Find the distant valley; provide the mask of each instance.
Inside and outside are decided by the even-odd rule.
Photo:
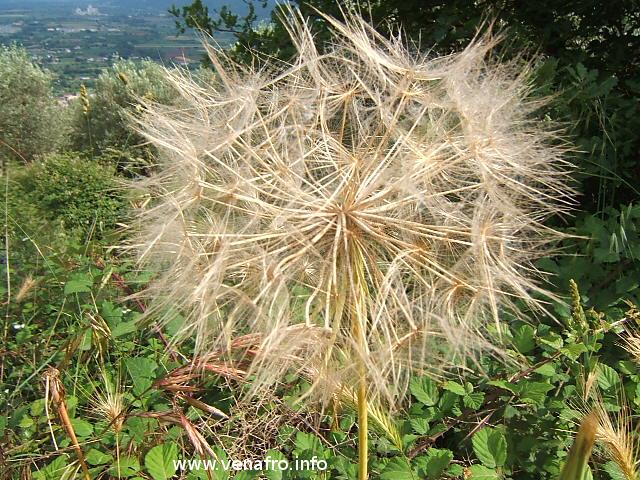
[[[77,92],[81,84],[91,85],[102,70],[119,58],[139,59],[149,58],[168,65],[176,63],[187,66],[196,66],[202,58],[203,50],[198,38],[191,32],[176,36],[175,19],[167,12],[171,5],[183,6],[190,1],[152,0],[106,0],[89,1],[67,0],[0,0],[0,44],[18,43],[26,48],[38,63],[56,74],[55,88],[57,94]],[[226,4],[234,11],[240,13],[246,12],[246,4],[240,0],[205,1],[211,12]],[[221,34],[215,39],[222,45],[227,45],[235,39],[231,34]],[[267,9],[261,9],[257,12],[260,18],[267,19],[275,1],[271,1]]]

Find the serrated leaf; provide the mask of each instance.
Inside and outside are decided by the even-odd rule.
[[[131,321],[121,322],[115,325],[111,331],[111,335],[114,339],[124,335],[135,332],[137,328],[137,322],[134,320]]]
[[[550,377],[554,376],[556,372],[556,368],[555,364],[551,363],[546,363],[534,370],[534,372],[546,377]]]
[[[39,471],[33,474],[33,478],[39,480],[59,480],[60,478],[64,478],[65,473],[68,471],[69,465],[69,458],[64,455],[60,455],[53,460],[43,468]]]
[[[512,393],[513,394],[517,394],[518,390],[518,386],[516,384],[502,380],[493,380],[486,383],[489,385],[494,386],[495,386],[504,390],[506,390]]]
[[[394,457],[389,462],[381,473],[379,478],[382,480],[417,480],[418,477],[414,475],[408,462],[404,458]]]
[[[283,480],[283,471],[276,469],[269,469],[267,470],[263,470],[262,474],[269,480]],[[266,452],[265,460],[272,460],[276,462],[280,460],[286,460],[286,457],[281,452],[277,450],[272,449]],[[270,462],[270,465],[273,465],[273,462]]]
[[[533,404],[538,405],[542,404],[545,400],[549,391],[553,389],[553,385],[545,382],[537,382],[525,381],[520,384],[518,393],[522,401]]]
[[[450,465],[446,472],[450,477],[457,478],[462,477],[464,474],[464,470],[462,466],[458,464],[455,463]]]
[[[612,368],[605,364],[598,364],[597,371],[598,371],[597,380],[599,385],[602,390],[607,390],[620,384],[620,379],[618,373]]]
[[[421,435],[425,435],[427,432],[429,428],[429,424],[427,419],[423,418],[411,418],[410,421],[413,430],[417,433]]]
[[[421,377],[419,378],[412,378],[410,384],[410,390],[413,396],[421,403],[427,406],[433,406],[437,404],[439,397],[438,389],[436,383],[428,377]]]
[[[565,356],[572,360],[576,360],[581,354],[588,351],[587,347],[583,344],[570,344],[560,350]]]
[[[295,446],[295,450],[298,455],[305,451],[310,451],[318,454],[318,450],[321,446],[321,442],[319,438],[313,434],[304,432],[298,431],[296,435]]]
[[[562,337],[558,334],[554,332],[548,332],[544,337],[540,338],[540,343],[544,344],[550,347],[554,350],[560,350],[563,346],[564,342]]]
[[[112,302],[108,301],[103,301],[100,308],[100,313],[103,319],[106,321],[110,328],[114,328],[121,320],[123,315],[123,310],[120,308],[115,306]]]
[[[464,386],[456,382],[451,381],[447,381],[443,386],[443,389],[451,392],[455,394],[460,396],[464,396],[466,393]]]
[[[442,474],[447,468],[453,459],[453,452],[447,449],[442,449],[430,448],[425,455],[418,457],[414,461],[422,475],[428,479],[435,480],[441,478]]]
[[[155,369],[157,368],[157,364],[152,359],[145,357],[137,357],[135,358],[125,358],[125,364],[128,372],[133,382],[133,391],[136,395],[140,395],[151,386],[155,377]]]
[[[75,432],[78,437],[87,437],[93,433],[93,426],[87,421],[82,419],[76,418],[71,418],[70,420]]]
[[[109,469],[109,474],[117,478],[124,478],[131,477],[137,474],[140,470],[140,466],[137,458],[130,456],[122,456],[114,461]]]
[[[520,353],[524,354],[528,353],[535,348],[535,332],[534,328],[530,325],[526,324],[522,324],[513,331],[513,343],[516,348]]]
[[[498,474],[494,469],[481,465],[472,465],[469,469],[470,476],[467,478],[475,480],[495,480],[499,478]]]
[[[474,452],[483,465],[492,468],[504,465],[507,457],[507,443],[503,434],[498,430],[489,427],[485,427],[474,434],[472,438],[472,444]]]
[[[84,276],[76,276],[72,278],[65,283],[64,290],[64,294],[67,295],[76,293],[91,292],[91,289],[93,282],[91,278],[83,275]]]
[[[474,392],[476,393],[471,393],[463,397],[463,403],[465,407],[475,410],[481,407],[484,401],[485,394],[482,392]]]
[[[87,452],[86,456],[86,460],[88,464],[93,466],[97,465],[101,465],[109,463],[113,460],[113,456],[109,454],[104,453],[94,448]]]
[[[623,473],[619,466],[613,461],[609,461],[603,465],[603,471],[604,469],[612,480],[627,480],[627,476]]]
[[[174,463],[178,455],[178,449],[175,443],[165,443],[153,447],[147,454],[144,459],[145,467],[154,480],[170,480],[176,472],[175,463]]]

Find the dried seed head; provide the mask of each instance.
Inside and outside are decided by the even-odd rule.
[[[16,303],[21,303],[29,294],[37,284],[37,280],[33,279],[32,275],[28,275],[24,280],[17,293],[15,299]]]
[[[235,335],[250,332],[262,335],[253,368],[259,386],[268,386],[288,370],[312,368],[331,379],[326,385],[353,384],[358,364],[365,364],[372,395],[383,394],[392,399],[404,392],[412,368],[441,368],[450,359],[489,345],[482,339],[486,323],[499,321],[502,311],[518,300],[537,308],[534,260],[547,254],[555,233],[541,224],[547,217],[570,209],[573,191],[567,186],[570,168],[557,137],[531,115],[539,104],[528,99],[530,87],[519,65],[498,63],[489,56],[496,39],[481,37],[459,53],[436,59],[410,51],[399,39],[387,41],[356,15],[342,23],[326,16],[334,31],[332,46],[322,55],[315,49],[311,31],[299,13],[292,9],[286,24],[299,52],[288,66],[272,65],[258,70],[234,64],[221,53],[208,49],[220,81],[203,86],[183,72],[167,72],[183,99],[179,110],[151,104],[138,124],[141,131],[164,153],[160,171],[145,182],[156,199],[140,213],[140,234],[134,242],[140,261],[161,271],[146,293],[154,300],[147,314],[160,315],[170,306],[185,311],[184,333],[195,334],[200,352],[225,348]],[[353,338],[356,331],[363,335],[363,342]]]

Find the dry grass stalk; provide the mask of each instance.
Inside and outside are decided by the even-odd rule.
[[[594,410],[598,424],[596,439],[604,445],[606,456],[615,462],[627,480],[637,480],[638,476],[638,447],[629,409],[624,402],[619,412],[612,414],[606,410],[603,403],[599,401]]]
[[[629,306],[629,310],[627,310],[625,320],[626,318],[625,330],[621,337],[622,341],[621,345],[631,356],[636,363],[640,364],[640,312],[637,307],[630,302],[627,302]]]
[[[577,434],[564,466],[560,475],[559,480],[584,480],[588,466],[588,462],[597,436],[599,422],[598,413],[592,412],[585,416],[581,423]]]
[[[17,293],[15,299],[16,303],[21,303],[29,294],[37,284],[37,280],[33,279],[32,275],[28,275],[24,280]]]
[[[121,430],[124,422],[126,418],[127,406],[126,406],[124,393],[119,379],[113,381],[103,372],[101,385],[95,393],[92,402],[92,410],[95,415],[105,420],[117,435]]]
[[[63,427],[70,439],[79,461],[85,480],[91,480],[91,478],[82,448],[79,443],[69,416],[66,403],[64,387],[60,378],[60,371],[53,367],[49,367],[43,374],[43,380],[45,384],[46,396],[45,402],[51,399],[57,411]]]
[[[584,381],[583,394],[584,410],[590,412],[585,416],[592,418],[596,423],[596,439],[604,448],[604,454],[617,465],[624,477],[629,480],[638,480],[639,452],[630,409],[626,401],[623,389],[618,392],[616,404],[620,407],[615,413],[607,405],[598,387],[597,380],[599,369],[595,367]]]

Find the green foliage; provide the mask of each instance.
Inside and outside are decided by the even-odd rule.
[[[33,62],[25,49],[14,46],[2,46],[0,48],[0,160],[4,163],[8,157],[30,161],[39,155],[56,150],[64,130],[63,112],[57,107],[51,92],[52,76]]]
[[[120,60],[98,77],[93,91],[88,91],[74,107],[70,147],[75,150],[88,152],[110,160],[117,165],[119,170],[130,170],[136,173],[150,164],[152,152],[145,144],[145,139],[132,129],[132,119],[144,112],[143,102],[154,102],[169,105],[176,99],[177,93],[170,84],[162,66],[149,60],[138,62],[127,60]]]
[[[572,156],[581,173],[577,176],[583,193],[582,207],[593,213],[607,206],[616,207],[637,197],[640,172],[638,161],[640,120],[638,115],[640,84],[640,18],[634,1],[618,0],[604,4],[596,0],[560,2],[548,0],[540,2],[519,2],[492,0],[480,3],[470,0],[408,0],[380,0],[370,4],[367,9],[373,24],[383,35],[391,36],[395,25],[401,25],[404,35],[440,54],[465,47],[479,30],[487,30],[487,18],[506,31],[507,37],[500,48],[503,56],[519,58],[524,50],[541,55],[535,71],[535,83],[540,94],[553,94],[556,98],[549,107],[540,113],[566,125],[572,140],[581,149]],[[289,59],[294,51],[288,33],[281,23],[282,7],[275,7],[269,27],[257,25],[251,15],[242,21],[228,9],[222,9],[216,17],[210,17],[207,7],[198,0],[180,10],[174,7],[171,12],[178,18],[178,29],[199,28],[211,33],[232,28],[238,41],[232,52],[236,59],[255,62],[253,52]],[[328,40],[328,24],[318,12],[341,18],[344,12],[358,8],[350,0],[293,0],[314,26],[319,47]]]
[[[503,467],[507,458],[507,444],[504,435],[498,430],[486,427],[474,434],[472,441],[473,449],[476,456],[482,464],[490,468]]]
[[[622,314],[622,299],[629,299],[639,304],[640,300],[638,285],[640,281],[640,205],[630,204],[619,209],[607,208],[600,214],[594,215],[583,214],[576,219],[575,226],[568,229],[568,233],[582,237],[582,239],[571,238],[564,241],[562,254],[554,258],[545,259],[539,263],[540,268],[553,274],[552,280],[560,289],[569,284],[569,279],[574,279],[581,287],[583,299],[597,308],[619,318]]]
[[[556,302],[550,307],[558,321],[543,317],[505,325],[502,334],[511,363],[487,355],[466,366],[484,374],[443,380],[417,375],[410,380],[410,400],[395,419],[402,442],[386,437],[385,429],[373,430],[369,458],[372,478],[399,479],[558,480],[583,412],[575,410],[587,377],[593,375],[607,411],[620,411],[622,390],[634,418],[640,415],[640,365],[620,347],[618,322],[633,323],[622,300],[639,304],[640,208],[636,203],[639,180],[638,57],[627,53],[638,48],[637,19],[630,2],[545,2],[398,1],[374,1],[370,12],[383,34],[389,34],[384,19],[398,19],[409,36],[443,52],[467,44],[485,13],[510,28],[503,52],[507,57],[527,46],[543,54],[535,66],[535,86],[540,95],[555,94],[555,99],[540,113],[565,123],[581,152],[573,153],[583,210],[566,230],[585,239],[567,238],[559,255],[542,261],[539,268],[554,273],[555,292],[570,292],[571,307]],[[0,372],[0,439],[4,464],[0,463],[0,478],[73,479],[76,459],[69,438],[46,400],[41,374],[51,364],[60,370],[71,420],[84,450],[92,478],[172,478],[175,459],[200,458],[183,426],[157,416],[179,412],[199,430],[221,459],[228,459],[220,448],[249,440],[240,437],[245,416],[237,409],[228,421],[220,422],[155,385],[172,369],[184,365],[183,351],[173,355],[164,342],[173,332],[169,321],[161,336],[155,328],[139,329],[140,304],[121,300],[149,278],[109,252],[107,240],[125,211],[113,165],[139,173],[152,153],[136,146],[144,141],[128,127],[127,116],[141,113],[140,98],[171,104],[176,96],[157,64],[120,62],[103,74],[87,97],[87,112],[75,105],[71,142],[74,147],[100,157],[102,163],[73,155],[50,155],[24,169],[10,162],[2,196],[8,220],[0,263],[0,276],[12,280],[0,287],[5,299]],[[327,471],[263,471],[267,479],[356,479],[357,463],[355,416],[347,404],[333,414],[308,420],[308,413],[287,401],[307,384],[295,379],[247,417],[275,415],[284,419],[269,436],[268,455],[276,459],[326,459]],[[34,65],[24,50],[4,46],[0,52],[0,140],[14,147],[28,160],[52,151],[58,145],[59,114],[50,95],[50,75]],[[278,21],[267,28],[257,26],[253,9],[245,19],[224,8],[214,20],[200,1],[174,12],[184,29],[199,25],[210,31],[233,30],[239,40],[234,56],[249,59],[244,45],[286,58],[292,49]],[[199,382],[194,396],[228,413],[243,387],[213,375]],[[107,384],[120,385],[126,411],[119,431],[96,411],[96,398]],[[593,457],[586,477],[601,480],[624,478],[615,463],[599,455]],[[312,0],[300,6],[313,19],[321,42],[327,27],[311,7],[339,16],[339,2]],[[241,472],[233,478],[258,478],[260,472]],[[211,478],[228,479],[235,472],[218,471]],[[2,158],[16,156],[0,146]],[[208,477],[191,471],[187,479]],[[571,278],[581,287],[568,288]],[[31,284],[19,298],[18,291]]]
[[[137,274],[128,264],[110,256],[100,243],[81,244],[72,237],[57,237],[54,244],[42,245],[39,238],[21,243],[12,235],[9,266],[0,265],[0,275],[10,274],[15,290],[30,273],[36,285],[19,301],[14,290],[7,308],[10,321],[5,343],[12,355],[3,357],[2,389],[12,392],[0,400],[0,435],[9,452],[9,478],[23,468],[31,469],[35,479],[63,478],[74,459],[67,436],[48,403],[49,419],[45,407],[45,392],[37,380],[49,364],[61,370],[71,422],[83,447],[92,477],[171,479],[175,460],[200,458],[181,422],[157,419],[174,417],[180,411],[210,444],[228,448],[247,438],[239,437],[246,419],[230,399],[243,389],[213,375],[198,382],[198,391],[186,393],[231,414],[230,419],[220,423],[156,385],[174,368],[185,365],[183,358],[172,354],[153,328],[141,331],[137,322],[141,305],[116,301],[123,295],[117,278],[126,278],[126,287],[134,289],[149,276]],[[571,444],[573,431],[582,414],[574,409],[585,378],[594,374],[607,409],[619,409],[618,391],[623,388],[635,416],[640,413],[640,367],[619,348],[613,318],[585,307],[583,298],[575,286],[571,310],[558,308],[560,325],[551,320],[529,324],[515,323],[502,332],[508,355],[518,359],[517,363],[487,356],[478,360],[483,376],[441,380],[417,376],[410,383],[411,401],[395,420],[402,438],[401,446],[383,430],[372,430],[370,457],[371,478],[442,479],[465,478],[535,480],[557,480]],[[326,460],[327,470],[265,471],[264,476],[271,479],[355,479],[357,468],[355,416],[348,404],[340,411],[337,424],[331,415],[318,417],[314,424],[301,420],[307,413],[289,401],[306,385],[293,377],[292,383],[265,400],[251,419],[263,415],[282,419],[277,432],[268,433],[270,456],[278,460]],[[119,385],[125,412],[117,434],[109,420],[96,413],[96,399],[110,385]],[[608,480],[616,467],[598,456],[592,478]],[[214,471],[213,478],[232,478],[234,471]],[[237,472],[233,478],[257,478],[258,472]],[[31,202],[26,195],[15,200],[18,204]],[[51,441],[52,430],[61,451],[57,451]],[[171,337],[170,322],[163,335]],[[217,448],[218,458],[230,460]],[[201,478],[193,472],[187,478]]]
[[[178,449],[176,443],[167,443],[155,446],[145,455],[145,467],[154,480],[170,480],[176,472],[176,468],[174,462],[178,457]]]
[[[113,228],[117,222],[121,220],[125,211],[123,196],[112,166],[104,165],[73,154],[54,154],[34,163],[18,175],[17,180],[21,188],[48,221],[54,224],[62,222],[72,229],[80,229],[86,232],[94,229],[98,232]],[[80,284],[77,288],[82,288]]]

